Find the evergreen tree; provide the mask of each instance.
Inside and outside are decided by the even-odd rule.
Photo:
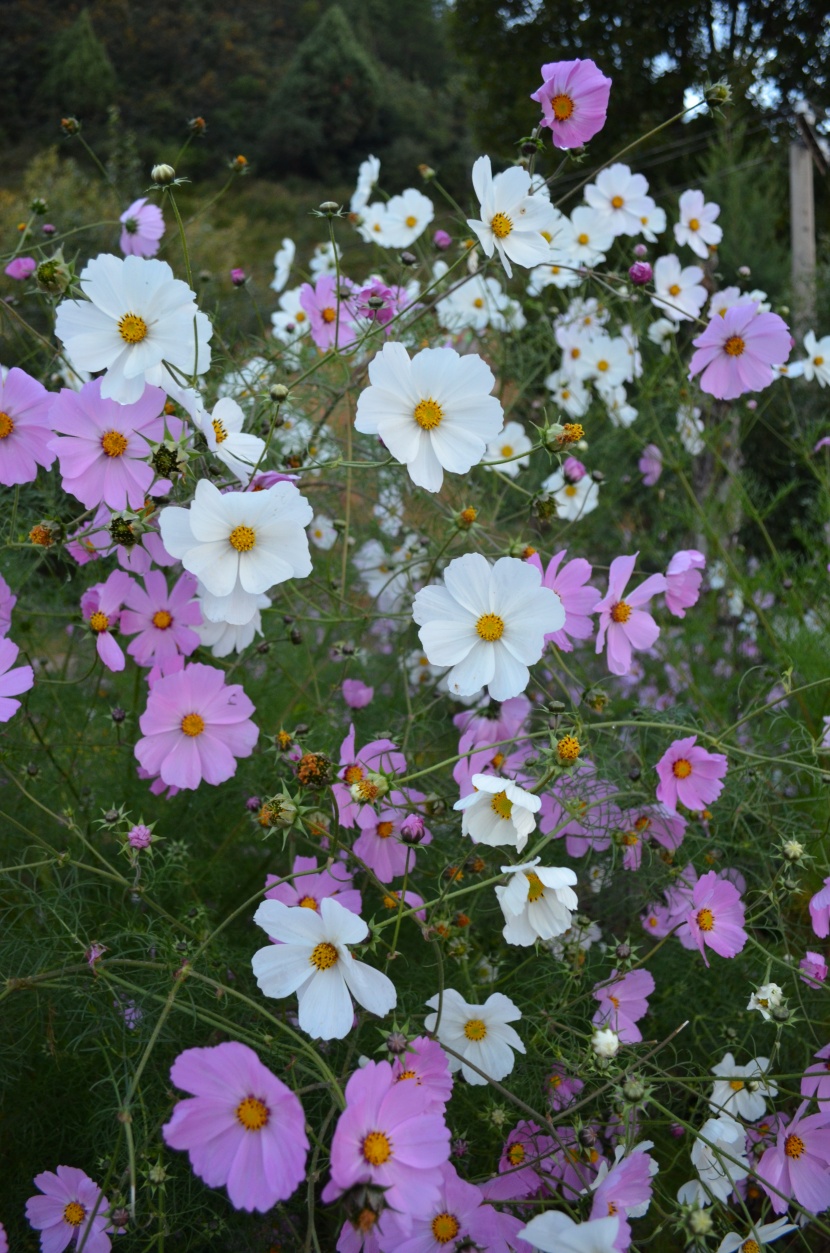
[[[88,9],[84,9],[73,24],[55,36],[48,51],[48,68],[42,84],[41,93],[44,103],[66,113],[84,116],[103,114],[115,100],[117,92],[116,74],[103,43],[96,37]]]

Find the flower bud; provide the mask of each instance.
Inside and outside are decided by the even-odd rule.
[[[631,1076],[626,1079],[622,1088],[623,1095],[628,1103],[636,1104],[641,1101],[645,1095],[645,1086],[641,1079],[635,1076]]]
[[[248,172],[248,162],[244,155],[240,154],[229,163],[229,168],[236,173],[244,174]]]
[[[639,243],[634,246],[633,251],[635,256],[640,259],[648,255],[648,249],[646,245],[642,243]]]
[[[418,259],[416,255],[408,251],[405,251],[400,254],[400,262],[405,266],[411,267],[418,264]]]
[[[406,1036],[399,1031],[393,1031],[388,1036],[386,1040],[386,1047],[388,1051],[397,1056],[403,1054],[407,1048],[407,1043]]]
[[[433,236],[433,244],[442,251],[448,249],[452,243],[452,237],[445,230],[437,229]]]
[[[239,287],[244,286],[247,280],[247,276],[245,270],[240,267],[233,267],[230,272],[230,277],[232,282],[235,287]]]
[[[419,844],[423,838],[425,833],[425,826],[423,818],[420,814],[414,813],[407,816],[401,825],[400,832],[401,838],[404,843],[415,845]]]
[[[798,862],[804,854],[804,846],[796,840],[788,840],[783,846],[782,852],[785,859],[791,862]]]
[[[62,118],[60,122],[60,126],[65,136],[73,136],[79,133],[81,129],[81,123],[77,118],[70,116],[71,117]]]
[[[277,405],[287,398],[289,391],[288,387],[282,384],[274,384],[269,389],[269,396]]]
[[[174,181],[176,176],[174,168],[168,164],[164,163],[156,164],[152,169],[151,174],[153,182],[161,186],[166,186],[170,184]]]
[[[642,261],[636,261],[629,269],[628,273],[630,281],[636,285],[644,285],[652,281],[653,275],[653,271],[651,266],[648,262]]]
[[[429,181],[435,177],[437,171],[425,163],[421,163],[418,167],[419,173],[424,180],[425,181]]]
[[[698,1235],[706,1235],[712,1230],[712,1220],[707,1210],[699,1209],[692,1212],[689,1218],[689,1227],[693,1234]]]
[[[319,206],[319,211],[326,216],[335,216],[339,211],[340,207],[336,202],[329,200],[322,202]]]
[[[620,1048],[620,1042],[618,1034],[609,1028],[599,1028],[594,1031],[591,1042],[591,1046],[597,1058],[601,1060],[610,1060],[616,1056]]]
[[[35,279],[39,290],[47,294],[56,295],[62,295],[71,284],[73,277],[73,267],[65,262],[62,249],[58,249],[54,256],[39,264],[35,272]]]
[[[704,97],[707,103],[717,105],[721,105],[730,103],[732,98],[731,89],[728,83],[724,78],[714,83],[709,82],[704,87]]]
[[[201,116],[197,116],[188,120],[187,126],[190,132],[196,135],[201,135],[205,133],[207,126],[205,119]]]
[[[46,200],[40,197],[35,197],[30,204],[30,209],[32,213],[41,216],[46,214],[48,206]]]

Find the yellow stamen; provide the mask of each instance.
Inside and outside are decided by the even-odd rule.
[[[248,1096],[241,1101],[236,1110],[236,1117],[246,1131],[260,1131],[268,1124],[270,1112],[264,1102],[254,1096]]]
[[[513,223],[509,216],[500,212],[495,214],[491,220],[490,227],[497,239],[504,239],[513,231]]]
[[[63,1213],[63,1218],[65,1222],[74,1227],[80,1226],[86,1215],[86,1211],[83,1205],[76,1201],[71,1201],[65,1207]]]
[[[11,434],[14,429],[14,423],[11,417],[6,412],[0,412],[0,439],[5,439]]]
[[[460,1229],[459,1223],[455,1216],[447,1212],[442,1212],[433,1219],[431,1225],[431,1231],[437,1243],[442,1245],[450,1242],[456,1237]]]
[[[615,623],[624,623],[629,620],[632,612],[631,608],[625,601],[619,601],[612,607],[610,616]]]
[[[387,1136],[381,1131],[372,1131],[363,1139],[362,1150],[363,1157],[370,1165],[379,1166],[385,1163],[392,1155],[392,1146]]]
[[[735,335],[729,337],[724,344],[724,350],[726,354],[733,357],[737,357],[743,354],[745,349],[745,341],[739,336]]]
[[[471,1041],[478,1042],[482,1041],[487,1035],[487,1028],[485,1023],[479,1019],[472,1019],[467,1021],[464,1027],[464,1033],[467,1039]]]
[[[505,627],[504,621],[499,615],[492,613],[487,613],[480,616],[476,624],[476,631],[480,638],[486,642],[494,642],[499,640],[504,633]]]
[[[512,801],[507,797],[506,792],[503,790],[492,796],[491,803],[491,809],[502,819],[506,820],[511,817],[513,805]]]
[[[142,342],[148,334],[148,327],[143,318],[138,315],[127,313],[118,321],[118,329],[123,340],[128,344],[132,345]]]
[[[205,723],[202,717],[196,713],[189,713],[183,717],[180,725],[182,730],[185,735],[191,738],[197,737],[203,733],[205,729]]]
[[[127,438],[119,432],[112,430],[105,433],[101,439],[101,446],[106,455],[111,458],[123,455],[127,448],[128,444]]]
[[[255,531],[251,528],[243,525],[239,525],[233,529],[229,536],[229,541],[233,548],[240,552],[248,552],[254,548],[256,540],[256,536]]]
[[[102,633],[107,631],[109,626],[109,620],[107,615],[99,611],[95,611],[89,618],[89,625],[92,630],[97,633]]]
[[[173,621],[172,615],[167,610],[158,610],[151,619],[153,626],[161,630],[165,630],[169,628]]]
[[[554,116],[557,121],[563,121],[568,119],[573,115],[574,109],[574,103],[571,97],[565,94],[559,94],[551,99],[551,106]]]
[[[437,402],[430,398],[419,401],[414,410],[414,419],[423,430],[428,431],[432,430],[439,426],[444,416],[442,408]]]
[[[310,963],[318,970],[327,970],[334,966],[338,960],[338,955],[336,947],[329,942],[324,941],[315,946],[309,958]]]

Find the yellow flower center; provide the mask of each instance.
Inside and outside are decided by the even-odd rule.
[[[473,302],[473,306],[480,309],[484,307],[484,300],[480,297],[476,297]]]
[[[499,212],[492,217],[490,225],[494,235],[499,239],[503,239],[509,235],[513,229],[513,223],[509,216],[503,213]]]
[[[358,782],[363,779],[364,775],[362,767],[356,764],[352,764],[344,769],[343,778],[347,785],[351,785]]]
[[[524,1146],[518,1143],[514,1143],[508,1150],[506,1155],[509,1162],[514,1166],[518,1166],[522,1164],[525,1159],[525,1151]]]
[[[639,838],[632,830],[623,834],[621,838],[621,843],[627,847],[635,847],[639,842]]]
[[[528,897],[528,902],[533,903],[542,897],[544,893],[544,885],[537,874],[532,871],[525,871],[525,876],[529,882]]]
[[[557,121],[561,121],[569,119],[573,115],[574,109],[574,103],[571,97],[566,94],[557,94],[551,101],[551,106],[554,117]]]
[[[204,732],[205,728],[205,723],[202,717],[196,713],[189,713],[183,717],[180,725],[182,730],[185,735],[191,738],[196,738]]]
[[[310,896],[304,896],[299,902],[299,907],[310,909],[317,911],[318,903],[316,899]]]
[[[501,456],[506,457],[511,457],[513,454],[513,447],[510,445],[503,445],[500,450]]]
[[[132,345],[142,342],[148,334],[148,326],[142,317],[128,312],[118,321],[118,329],[123,340],[128,344]]]
[[[616,623],[624,623],[629,620],[632,611],[630,606],[624,601],[619,601],[611,608],[611,619]]]
[[[362,1146],[362,1153],[366,1161],[373,1166],[379,1166],[385,1163],[392,1155],[392,1146],[387,1136],[381,1131],[372,1131],[364,1138]]]
[[[759,1245],[753,1238],[748,1238],[740,1247],[742,1253],[762,1253]]]
[[[479,1019],[471,1019],[466,1022],[464,1026],[464,1033],[467,1039],[471,1041],[478,1042],[482,1041],[487,1035],[487,1028],[485,1023]]]
[[[84,1220],[86,1213],[85,1207],[76,1201],[71,1201],[65,1207],[63,1213],[63,1220],[73,1227],[78,1227]]]
[[[256,535],[254,530],[248,526],[240,525],[233,529],[229,536],[229,541],[233,548],[240,552],[248,552],[254,548],[256,540]]]
[[[786,1137],[784,1144],[784,1151],[786,1156],[793,1159],[797,1159],[801,1157],[805,1150],[805,1144],[802,1138],[795,1134],[791,1134]]]
[[[566,735],[557,742],[557,752],[560,759],[565,762],[570,762],[576,760],[580,752],[580,745],[577,737],[570,735]]]
[[[396,1082],[417,1078],[417,1074],[415,1070],[409,1069],[400,1072],[396,1078]]]
[[[302,311],[298,311],[294,316],[294,321],[297,323],[303,323],[306,319],[306,314]]]
[[[405,225],[409,228],[414,228],[417,224],[417,219],[414,215],[409,215],[405,220]]]
[[[818,355],[813,360],[813,364],[818,367],[822,366],[824,364],[824,360],[823,356]],[[4,415],[0,415],[0,420]]]
[[[583,232],[577,238],[577,242],[582,246],[586,246],[589,242],[589,235]]]
[[[392,821],[383,821],[377,824],[376,829],[377,836],[382,839],[388,839],[392,835],[394,827]]]
[[[432,430],[439,426],[444,416],[442,408],[437,402],[430,398],[419,401],[414,410],[414,417],[417,423],[423,430],[428,431]]]
[[[573,497],[577,495],[577,487],[572,484],[567,484],[563,490],[564,494],[568,497]]]
[[[734,1079],[729,1082],[730,1089],[736,1092],[740,1091],[744,1089],[745,1085],[744,1081],[739,1079]]]
[[[102,633],[107,631],[109,626],[109,618],[103,613],[97,610],[89,617],[89,625],[92,630],[97,633]]]
[[[269,1123],[270,1111],[263,1101],[253,1096],[248,1096],[241,1101],[236,1110],[236,1117],[246,1131],[260,1131]]]
[[[692,765],[687,759],[681,758],[675,761],[672,765],[672,772],[675,777],[680,779],[684,779],[690,776],[692,772]]]
[[[499,615],[492,613],[487,613],[480,616],[476,623],[476,631],[480,638],[486,642],[494,642],[499,640],[503,635],[505,628],[505,624],[503,620]]]
[[[321,312],[322,319],[325,323],[330,324],[336,320],[336,309],[332,307],[326,307]]]
[[[6,412],[0,412],[0,439],[5,439],[11,434],[14,429],[14,423],[11,417]]]
[[[309,961],[318,970],[325,970],[329,969],[335,965],[338,959],[338,954],[334,945],[329,942],[324,941],[315,946],[310,956]]]
[[[497,814],[499,818],[506,820],[511,817],[513,805],[512,801],[507,797],[506,792],[503,790],[492,796],[491,803],[491,809]]]
[[[703,908],[697,912],[696,919],[699,929],[704,932],[709,932],[713,929],[715,918],[711,910],[707,908]]]
[[[671,285],[668,289],[668,293],[673,297],[677,297],[681,292],[681,287],[676,283]]]
[[[735,335],[729,337],[724,344],[724,350],[727,355],[734,357],[738,357],[744,353],[745,347],[745,341],[739,336]]]
[[[105,433],[101,439],[101,445],[106,455],[111,458],[123,455],[127,448],[128,444],[127,438],[119,432],[112,430]]]
[[[216,440],[217,445],[219,445],[227,439],[228,433],[222,422],[219,420],[214,418],[212,421],[212,425]]]
[[[432,1233],[438,1244],[446,1244],[455,1238],[460,1229],[460,1224],[455,1216],[447,1212],[442,1212],[434,1218],[431,1224]]]
[[[698,231],[700,226],[699,220],[695,218],[691,218],[688,223],[688,229],[692,231]]]
[[[161,630],[165,630],[169,628],[173,621],[172,615],[166,610],[159,610],[152,616],[152,625]]]
[[[624,203],[623,197],[619,195],[615,195],[611,200],[611,204],[614,209],[619,209],[623,207]]]
[[[609,363],[603,359],[597,363],[597,370],[603,373],[607,372],[610,367]]]
[[[356,785],[360,799],[365,802],[372,802],[377,799],[379,789],[377,785],[369,780],[362,780]]]

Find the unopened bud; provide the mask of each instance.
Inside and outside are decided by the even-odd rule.
[[[319,211],[326,216],[335,216],[339,211],[340,207],[336,202],[329,200],[322,202],[319,206]]]
[[[648,262],[642,261],[637,261],[629,269],[628,273],[630,281],[636,285],[644,285],[650,283],[653,277],[653,271],[651,266]]]
[[[624,1083],[622,1090],[626,1101],[636,1103],[642,1100],[645,1094],[645,1086],[640,1078],[634,1077],[628,1077]]]
[[[405,266],[414,266],[418,264],[418,258],[412,253],[408,251],[405,251],[400,254],[400,262]]]
[[[73,136],[79,133],[81,129],[81,122],[76,118],[71,116],[61,119],[60,124],[63,133],[68,136]]]
[[[627,942],[623,942],[616,946],[615,952],[618,959],[621,960],[627,960],[631,955],[631,947]]]
[[[152,169],[151,174],[153,182],[161,186],[166,186],[170,184],[174,181],[176,176],[174,168],[168,164],[164,163],[156,164]]]
[[[64,293],[71,283],[73,276],[73,268],[65,262],[62,251],[60,248],[53,257],[39,264],[35,272],[35,279],[39,290],[47,294],[60,295]]]
[[[402,841],[408,844],[415,845],[419,844],[424,837],[425,831],[425,826],[423,818],[420,814],[414,813],[407,816],[401,825],[400,833]]]
[[[397,1056],[403,1054],[407,1048],[407,1042],[406,1037],[403,1033],[396,1031],[389,1034],[386,1040],[386,1047],[388,1051]]]
[[[30,204],[30,208],[31,212],[42,217],[47,212],[48,206],[46,200],[40,197],[35,197]]]
[[[698,1235],[706,1235],[712,1230],[712,1220],[707,1210],[700,1209],[694,1211],[689,1218],[689,1227],[693,1234]]]
[[[285,400],[289,394],[289,388],[282,384],[274,384],[269,389],[269,395],[272,400],[278,404]]]
[[[731,102],[731,89],[728,83],[724,78],[715,83],[707,83],[704,88],[704,97],[707,103],[717,105],[723,105]]]
[[[795,840],[789,840],[784,844],[782,852],[785,859],[791,862],[798,862],[804,854],[804,846],[799,842]]]
[[[549,521],[557,516],[557,505],[554,497],[546,493],[544,493],[534,498],[531,508],[534,515],[537,519],[543,522]]]
[[[187,125],[189,130],[196,135],[201,135],[205,133],[207,126],[205,119],[200,116],[189,119]]]

